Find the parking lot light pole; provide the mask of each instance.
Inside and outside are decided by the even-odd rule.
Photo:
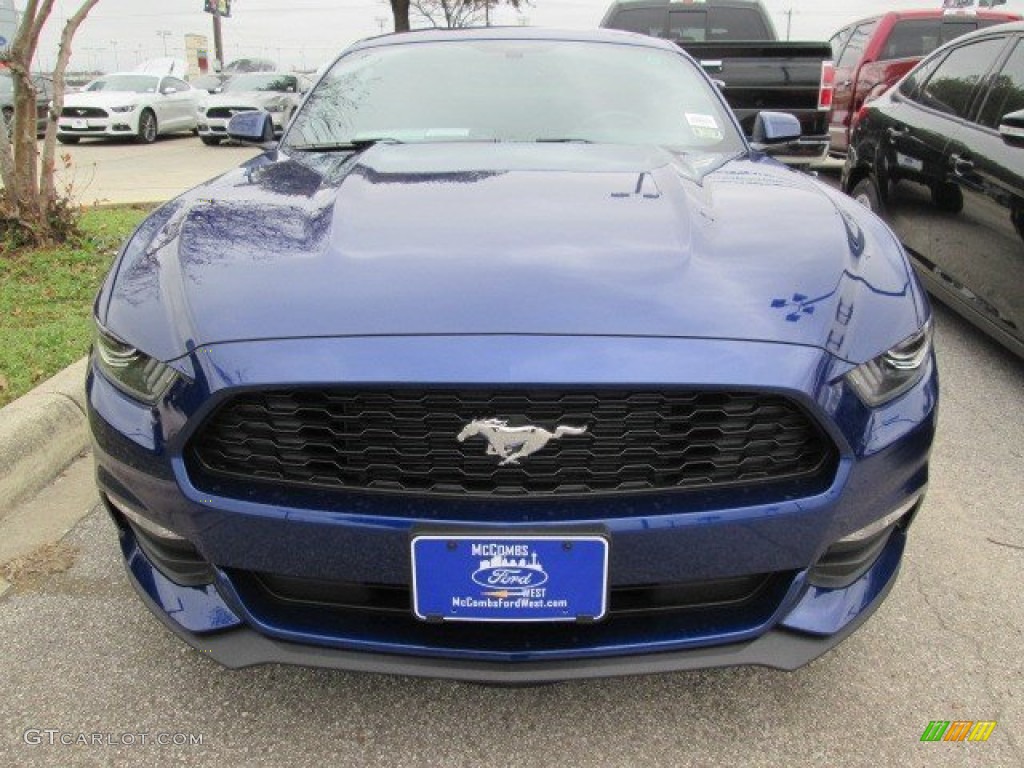
[[[213,22],[214,49],[215,55],[216,71],[219,72],[223,70],[224,63],[222,37],[220,9],[219,2],[211,3]]]
[[[173,33],[168,30],[159,30],[155,33],[162,38],[163,42],[164,57],[166,58],[168,55],[167,42],[167,38]]]

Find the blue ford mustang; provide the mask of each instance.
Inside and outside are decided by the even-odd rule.
[[[365,41],[345,51],[308,95],[278,147],[157,209],[128,240],[97,298],[88,397],[100,495],[116,525],[131,582],[157,618],[191,645],[230,667],[274,662],[515,683],[741,664],[796,668],[838,644],[878,606],[894,583],[910,524],[924,497],[938,399],[928,304],[896,239],[869,210],[770,159],[771,141],[794,137],[783,115],[761,115],[758,149],[748,144],[713,84],[690,58],[668,43],[618,32],[561,33],[517,29],[411,33]],[[231,131],[258,140],[266,114],[237,115]]]

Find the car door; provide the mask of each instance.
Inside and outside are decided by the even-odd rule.
[[[944,228],[963,206],[959,191],[948,179],[946,149],[953,131],[971,114],[986,77],[1006,43],[1005,37],[979,39],[944,52],[915,72],[894,97],[881,138],[880,179],[886,186],[887,213],[891,225],[906,246],[925,258],[933,251],[936,231]]]
[[[157,109],[162,131],[171,131],[181,129],[187,125],[189,117],[187,111],[190,99],[189,93],[190,87],[184,82],[172,77],[163,77],[160,83],[160,93],[157,98]]]
[[[948,181],[959,190],[963,203],[961,214],[947,221],[933,239],[932,259],[956,284],[956,288],[972,307],[988,321],[1024,344],[1024,139],[1012,130],[1000,132],[1000,127],[1024,121],[1024,43],[1018,35],[999,70],[989,79],[989,86],[973,120],[958,123],[952,132],[947,154]]]

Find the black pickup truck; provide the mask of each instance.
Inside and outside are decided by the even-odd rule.
[[[771,19],[761,4],[753,0],[615,0],[599,26],[629,31],[672,40],[701,63],[710,76],[722,84],[724,94],[747,135],[751,135],[756,114],[766,110],[792,113],[801,121],[802,136],[781,159],[791,165],[807,165],[825,158],[829,144],[828,123],[834,76],[831,47],[827,42],[798,42],[778,41]]]

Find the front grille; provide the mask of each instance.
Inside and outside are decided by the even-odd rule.
[[[400,615],[412,618],[412,598],[409,586],[331,582],[271,574],[231,570],[232,583],[261,593],[264,599],[278,604],[323,609]],[[750,603],[779,583],[790,583],[793,575],[790,571],[771,574],[761,574],[698,582],[620,587],[612,587],[609,591],[608,617],[621,617],[629,615],[648,615],[671,611],[719,608]]]
[[[650,390],[351,389],[292,389],[239,394],[226,402],[204,423],[185,450],[190,473],[197,487],[208,489],[221,478],[295,487],[494,497],[561,496],[753,486],[781,480],[813,482],[819,491],[834,473],[837,453],[829,440],[801,408],[787,398],[772,394],[741,392]],[[488,454],[488,441],[479,434],[460,443],[456,438],[471,420],[491,418],[506,419],[509,426],[531,424],[556,433],[558,426],[587,427],[584,434],[566,434],[516,463],[500,464],[501,456]]]
[[[247,111],[251,111],[255,109],[254,107],[242,107],[214,107],[207,110],[206,115],[208,118],[229,119],[236,113]]]
[[[71,118],[104,118],[108,117],[108,112],[101,108],[83,107],[64,107],[61,113],[62,117]]]

